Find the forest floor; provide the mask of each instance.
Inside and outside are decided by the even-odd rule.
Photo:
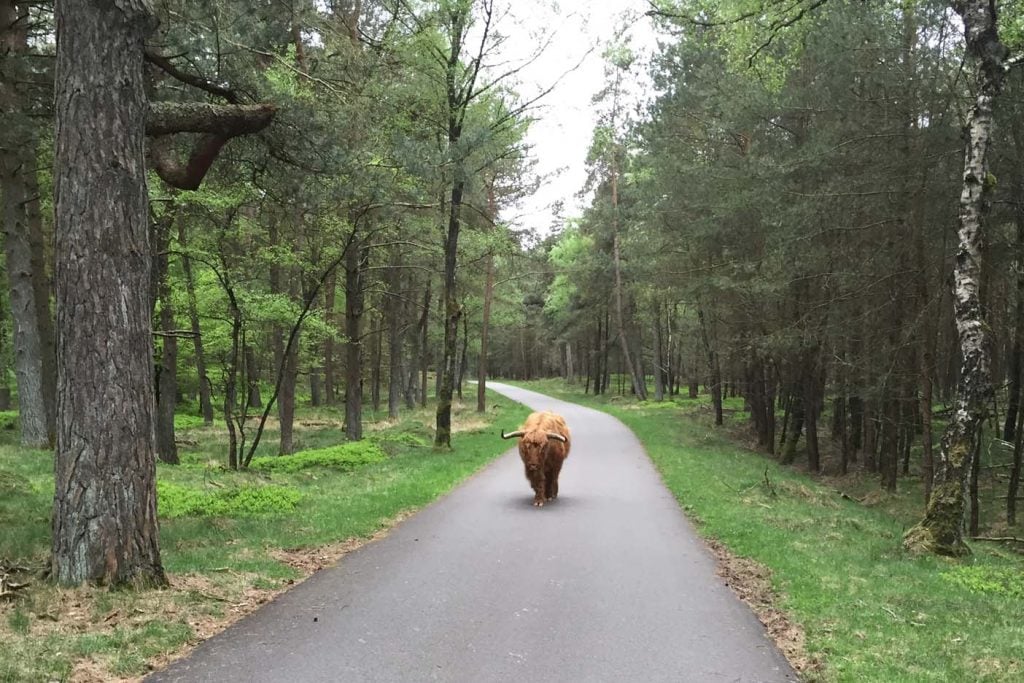
[[[295,456],[278,459],[276,423],[265,435],[251,469],[233,472],[225,467],[227,435],[222,421],[205,428],[199,418],[183,415],[178,418],[179,466],[157,465],[162,556],[171,586],[161,590],[130,591],[88,587],[70,589],[54,587],[42,578],[49,551],[53,479],[52,453],[19,448],[16,429],[0,429],[0,660],[0,681],[131,681],[181,655],[319,569],[334,563],[344,554],[384,534],[398,522],[447,491],[508,448],[508,444],[494,438],[494,424],[518,424],[528,412],[524,407],[491,393],[486,416],[478,415],[469,403],[454,406],[452,451],[433,450],[433,407],[404,412],[398,423],[366,416],[366,441],[344,446],[338,409],[301,407],[295,423]],[[0,427],[12,425],[9,416],[0,416]]]
[[[725,428],[715,428],[707,397],[638,403],[630,397],[585,395],[581,387],[554,380],[510,383],[608,412],[634,430],[672,492],[721,560],[721,576],[745,597],[769,628],[778,611],[804,634],[807,661],[795,662],[807,681],[1018,681],[1024,679],[1024,556],[998,544],[975,542],[972,556],[962,559],[911,556],[901,549],[901,537],[922,513],[920,484],[913,478],[901,478],[895,495],[880,490],[876,476],[858,472],[842,477],[813,477],[793,466],[786,467],[753,449],[740,399],[729,402]],[[991,533],[999,531],[997,501],[990,501],[982,516]],[[786,634],[781,634],[780,646],[786,651]]]

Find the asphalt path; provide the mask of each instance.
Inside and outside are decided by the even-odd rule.
[[[147,678],[152,683],[172,681],[363,682],[624,682],[795,681],[797,677],[750,610],[716,577],[714,561],[660,479],[633,433],[616,419],[599,412],[511,386],[489,382],[488,387],[535,409],[561,412],[572,430],[572,450],[561,473],[559,498],[539,509],[532,506],[532,493],[515,450],[509,451],[448,495],[399,525],[386,537],[345,556],[337,566],[322,570],[253,614],[202,644],[188,657]]]

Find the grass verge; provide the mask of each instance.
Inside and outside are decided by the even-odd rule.
[[[158,465],[162,556],[172,584],[167,590],[121,591],[89,587],[69,589],[55,587],[37,578],[49,555],[53,476],[52,454],[17,447],[16,433],[0,434],[0,577],[31,584],[0,603],[0,681],[107,681],[136,679],[219,631],[311,573],[338,560],[345,553],[385,533],[394,524],[446,492],[509,447],[490,428],[495,422],[518,423],[529,413],[524,407],[491,393],[487,415],[477,415],[469,405],[454,406],[452,451],[433,450],[432,408],[409,412],[397,423],[368,418],[364,446],[339,448],[341,417],[331,409],[305,409],[297,418],[295,440],[306,454],[295,456],[294,466],[276,468],[271,460],[247,472],[224,469],[225,430],[184,419],[194,427],[179,431],[180,466]],[[277,433],[265,433],[259,456],[273,459]]]
[[[997,547],[976,543],[973,556],[962,560],[911,556],[901,550],[900,539],[921,509],[900,496],[920,496],[913,486],[871,507],[842,496],[837,489],[749,450],[712,425],[704,399],[638,404],[630,399],[594,398],[554,380],[515,384],[602,410],[622,420],[641,440],[665,482],[703,534],[722,544],[733,554],[766,568],[779,608],[804,629],[808,654],[822,664],[803,673],[806,680],[904,682],[935,681],[1020,681],[1024,677],[1024,557]]]

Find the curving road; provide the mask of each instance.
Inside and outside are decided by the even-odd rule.
[[[390,535],[347,556],[335,567],[321,571],[249,617],[200,645],[192,655],[149,677],[147,681],[388,682],[441,681],[475,683],[506,681],[555,682],[766,682],[798,680],[754,616],[715,575],[714,563],[645,455],[638,440],[622,423],[602,413],[511,386],[489,383],[489,387],[531,407],[562,412],[573,431],[573,448],[562,472],[560,498],[540,509],[531,506],[532,493],[512,450],[450,494],[395,528]]]

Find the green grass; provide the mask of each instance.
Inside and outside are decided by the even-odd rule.
[[[768,566],[783,609],[805,629],[807,651],[824,662],[824,670],[813,677],[828,681],[1020,681],[1024,677],[1024,557],[982,543],[974,545],[975,554],[964,560],[911,556],[901,551],[901,534],[920,512],[919,492],[909,485],[886,506],[866,506],[844,498],[835,490],[759,454],[748,451],[712,425],[706,400],[685,399],[662,405],[615,398],[595,399],[554,380],[516,384],[604,410],[624,421],[638,436],[672,492],[703,534],[719,539],[734,553]]]
[[[251,598],[253,591],[277,591],[304,573],[282,560],[282,553],[301,553],[375,535],[405,513],[428,504],[508,448],[497,436],[497,425],[519,424],[530,411],[491,393],[487,416],[477,416],[469,405],[455,410],[452,451],[432,449],[433,408],[410,411],[393,425],[367,416],[366,442],[345,445],[337,409],[303,409],[296,421],[295,443],[301,451],[291,456],[276,457],[278,432],[270,429],[263,437],[253,470],[235,472],[224,467],[227,438],[223,426],[203,427],[201,419],[178,431],[180,466],[157,465],[162,561],[172,580],[172,590],[131,592],[90,588],[57,590],[34,575],[22,574],[34,582],[16,601],[0,604],[0,681],[63,681],[85,666],[98,678],[142,675],[150,660],[195,640],[194,622],[225,620],[229,605]],[[42,568],[48,557],[53,489],[52,454],[25,450],[15,445],[17,434],[0,434],[0,566]]]

